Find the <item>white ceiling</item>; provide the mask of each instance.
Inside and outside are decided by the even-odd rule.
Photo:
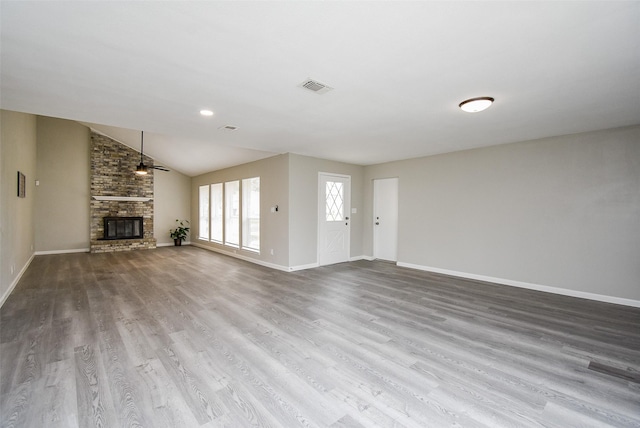
[[[145,153],[164,164],[191,176],[275,154],[289,152],[364,165],[458,150],[640,123],[640,2],[453,2],[328,2],[322,1],[300,2],[35,2],[1,1],[1,108],[81,121],[134,147],[139,147],[139,130],[145,130]],[[495,105],[483,113],[467,114],[456,107],[465,98],[490,95],[496,99]],[[308,77],[335,88],[322,96],[298,87]],[[204,107],[216,112],[208,119],[198,113]],[[225,124],[239,127],[235,132],[219,130]]]

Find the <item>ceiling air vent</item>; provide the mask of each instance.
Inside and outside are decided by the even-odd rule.
[[[317,81],[311,79],[307,79],[302,83],[299,86],[314,92],[318,94],[323,94],[333,89],[333,88],[330,87],[324,84]]]

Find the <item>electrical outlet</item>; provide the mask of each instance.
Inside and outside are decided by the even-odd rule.
[[[274,253],[274,249],[270,249],[270,255],[272,255],[273,257]]]

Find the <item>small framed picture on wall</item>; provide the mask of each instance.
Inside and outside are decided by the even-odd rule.
[[[26,196],[26,176],[19,171],[17,173],[17,196],[21,198],[25,198]]]

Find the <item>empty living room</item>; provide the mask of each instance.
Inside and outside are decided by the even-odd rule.
[[[640,1],[609,2],[285,1],[82,2],[0,0],[0,427],[637,427],[640,421]]]

